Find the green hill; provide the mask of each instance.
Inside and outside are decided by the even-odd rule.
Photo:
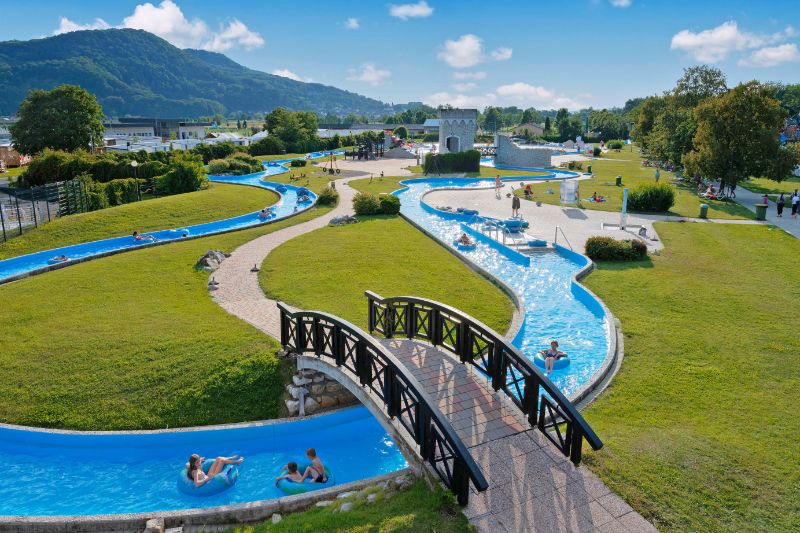
[[[315,83],[304,83],[246,68],[221,54],[198,50],[182,50],[154,35],[141,30],[111,29],[73,32],[42,39],[0,42],[0,115],[12,115],[31,88],[50,89],[63,83],[79,85],[95,94],[107,116],[152,116],[193,117],[217,113],[269,111],[280,105],[291,109],[343,113],[351,112],[368,114],[381,113],[385,106],[379,101],[333,87]]]

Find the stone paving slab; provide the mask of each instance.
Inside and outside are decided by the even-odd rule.
[[[489,489],[483,493],[471,492],[469,505],[463,510],[478,531],[495,532],[597,531],[620,532],[654,531],[653,527],[585,468],[576,468],[538,432],[530,429],[524,417],[502,394],[494,391],[484,376],[446,354],[426,344],[402,339],[389,339],[382,341],[419,379],[422,386],[438,403],[441,410],[451,421],[490,483]],[[250,272],[254,265],[260,266],[269,253],[279,245],[302,234],[325,226],[332,217],[349,213],[354,191],[337,180],[340,197],[339,205],[324,216],[259,237],[237,248],[213,275],[220,284],[212,296],[224,309],[275,338],[279,337],[279,313],[275,301],[268,299],[261,290],[256,272]]]

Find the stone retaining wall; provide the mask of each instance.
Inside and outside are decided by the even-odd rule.
[[[298,416],[300,412],[300,402],[302,397],[304,402],[304,414],[309,415],[328,409],[358,404],[358,400],[340,383],[320,372],[309,369],[301,369],[292,377],[292,383],[286,384],[286,389],[291,398],[285,401],[289,416]]]
[[[523,147],[515,143],[507,135],[497,135],[496,163],[504,165],[531,168],[545,168],[552,167],[551,158],[554,153],[550,148],[540,147]]]

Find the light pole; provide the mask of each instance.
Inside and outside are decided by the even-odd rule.
[[[138,161],[134,159],[134,160],[131,161],[131,166],[133,167],[134,173],[134,178],[136,183],[137,189],[137,193],[138,201],[141,201],[141,196],[140,185],[138,179]]]

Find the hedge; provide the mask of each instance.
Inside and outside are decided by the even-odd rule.
[[[585,252],[588,257],[596,261],[639,261],[647,258],[647,247],[641,240],[618,240],[608,237],[595,236],[588,239],[585,246]]]
[[[393,195],[381,195],[380,197],[372,193],[362,192],[358,192],[353,199],[353,207],[356,215],[394,215],[400,212],[400,202],[399,198]]]
[[[323,206],[327,206],[336,205],[338,202],[339,196],[338,192],[333,187],[327,186],[318,194],[317,201],[317,205]]]
[[[634,211],[649,212],[666,212],[670,210],[675,202],[675,191],[673,187],[666,183],[646,183],[638,185],[629,195],[628,200],[629,208]]]
[[[438,160],[438,171],[443,173],[456,172],[480,172],[480,153],[476,149],[462,152],[439,154],[428,153],[425,158],[424,165],[424,171],[436,170],[434,167],[434,160]]]

